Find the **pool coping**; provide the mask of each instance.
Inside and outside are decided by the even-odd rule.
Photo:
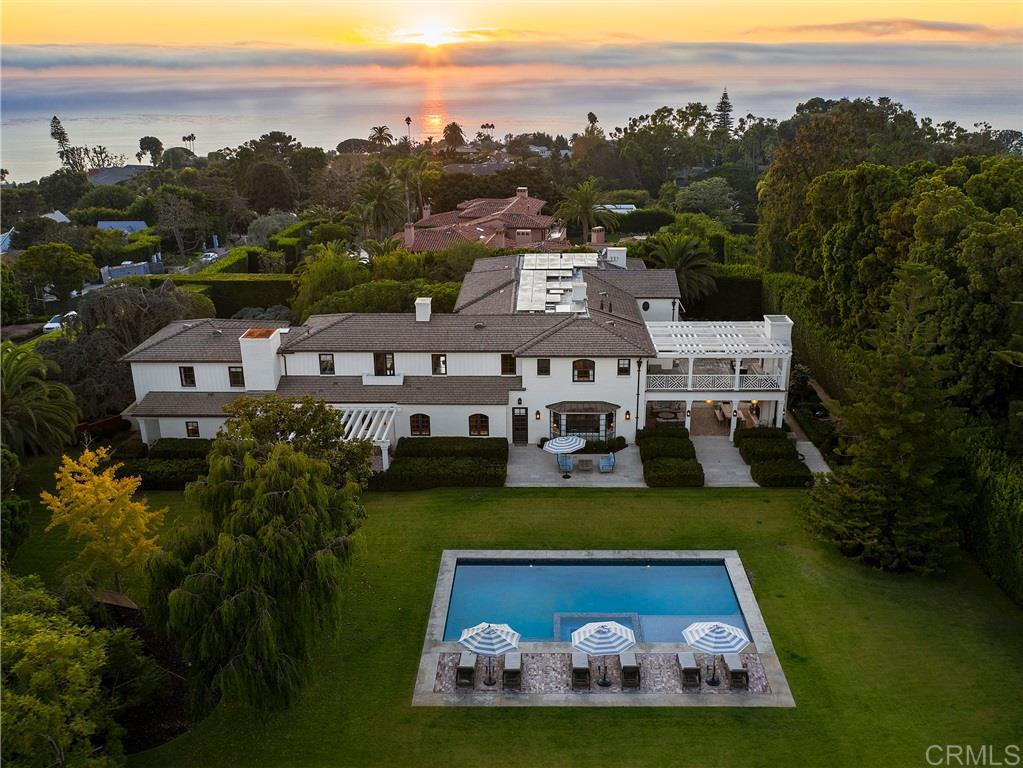
[[[741,559],[737,550],[443,550],[412,701],[413,706],[604,706],[690,707],[715,706],[738,707],[796,707],[795,702]],[[730,693],[726,695],[686,695],[655,693],[556,693],[534,694],[491,692],[481,694],[468,692],[446,693],[435,691],[436,672],[441,653],[454,653],[464,649],[456,642],[444,641],[443,636],[456,566],[459,559],[543,560],[610,560],[717,561],[724,563],[751,636],[751,645],[744,650],[758,653],[771,690],[768,694]],[[638,653],[673,653],[691,648],[681,643],[637,643],[632,650]],[[518,649],[524,653],[545,653],[564,652],[568,649],[564,642],[522,642]]]

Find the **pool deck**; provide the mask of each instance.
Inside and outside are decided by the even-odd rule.
[[[412,701],[413,706],[621,706],[686,707],[697,706],[794,707],[795,703],[738,552],[734,550],[445,550],[442,556]],[[580,692],[564,690],[563,655],[572,652],[567,642],[523,642],[518,646],[524,660],[524,690],[516,692],[476,686],[477,690],[454,691],[448,683],[455,656],[464,649],[457,643],[443,640],[452,584],[458,559],[547,560],[567,560],[720,561],[724,563],[753,641],[743,651],[752,668],[760,667],[756,677],[763,680],[762,685],[751,685],[751,692],[732,692],[725,688],[683,694],[665,680],[665,658],[673,658],[676,652],[695,650],[683,642],[673,643],[638,643],[632,648],[644,668],[659,674],[645,676],[656,683],[635,692],[598,688]],[[532,664],[542,669],[550,684],[526,682],[534,678],[529,669]]]

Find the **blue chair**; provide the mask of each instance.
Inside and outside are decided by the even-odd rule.
[[[571,472],[574,468],[572,459],[567,454],[557,454],[558,465],[560,470],[565,473]]]
[[[612,473],[615,465],[615,456],[613,451],[606,456],[599,459],[599,471],[602,473]]]

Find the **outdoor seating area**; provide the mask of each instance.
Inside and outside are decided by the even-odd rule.
[[[589,453],[578,452],[554,454],[535,445],[512,446],[509,451],[506,485],[512,487],[628,487],[639,488],[646,487],[643,477],[643,467],[637,446],[631,445],[617,452]]]

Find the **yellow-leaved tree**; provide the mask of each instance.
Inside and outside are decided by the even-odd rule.
[[[69,538],[86,541],[78,557],[88,575],[98,573],[113,573],[117,591],[121,591],[121,573],[140,565],[160,550],[156,538],[167,508],[151,510],[146,501],[133,499],[141,483],[140,477],[117,477],[116,472],[123,464],[117,463],[101,468],[109,459],[109,449],[101,447],[94,451],[87,448],[78,459],[65,455],[56,474],[56,493],[42,492],[41,499],[52,515],[47,531],[59,525],[67,525]]]

